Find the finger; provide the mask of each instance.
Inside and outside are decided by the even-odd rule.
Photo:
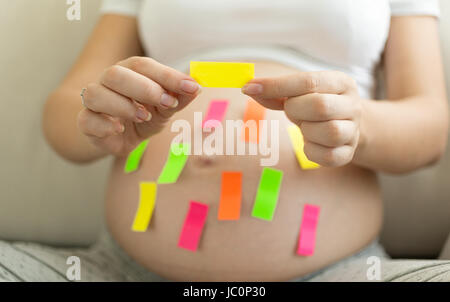
[[[168,93],[158,84],[152,80],[132,70],[119,65],[114,65],[105,70],[101,78],[101,83],[108,88],[120,94],[135,100],[141,103],[150,105],[157,106],[163,109],[170,108],[174,108],[178,106],[178,100],[173,96]]]
[[[313,93],[344,94],[348,92],[352,92],[356,89],[356,85],[353,79],[344,73],[336,71],[321,71],[319,72],[300,72],[283,76],[270,78],[260,78],[254,79],[244,86],[242,90],[244,94],[248,94],[254,98],[270,100],[275,99],[279,99],[285,97],[293,97]]]
[[[352,144],[351,143],[356,135],[356,126],[355,122],[347,120],[331,120],[333,121],[319,122],[302,122],[300,127],[303,135],[305,139],[313,143],[319,144],[326,147],[336,147],[348,144]]]
[[[153,116],[146,110],[144,106],[140,105],[125,97],[111,90],[100,84],[92,83],[87,86],[84,95],[84,103],[87,108],[98,113],[104,113],[108,115],[139,123],[144,122],[148,122]]]
[[[83,109],[78,116],[78,127],[83,134],[90,136],[94,136],[98,138],[104,138],[110,136],[119,134],[124,132],[124,127],[119,121],[115,120],[110,117],[103,114],[97,113],[92,111],[88,109]]]
[[[284,108],[284,102],[289,98],[285,97],[282,97],[284,98],[274,99],[260,99],[256,98],[255,100],[263,106],[269,109],[274,110],[283,110]]]
[[[178,101],[178,106],[166,106],[171,108],[169,108],[168,112],[161,112],[164,116],[168,117],[172,115],[176,112],[184,108],[201,92],[201,88],[197,82],[191,77],[181,72],[160,63],[153,59],[146,57],[131,57],[118,64],[124,66],[153,80],[169,92],[169,96],[174,94]]]
[[[175,110],[171,109],[172,110],[161,110],[157,107],[153,107],[148,109],[151,114],[152,114],[152,118],[149,122],[137,124],[135,126],[136,131],[141,138],[146,138],[150,136],[160,132],[166,125],[170,119],[173,114]]]
[[[184,94],[193,95],[199,92],[200,86],[189,76],[181,72],[160,63],[148,57],[132,57],[119,63],[119,64],[132,70],[148,78],[153,80],[167,90],[179,94]]]
[[[351,119],[356,118],[359,114],[360,106],[354,98],[342,95],[313,93],[302,96],[291,98],[284,102],[284,109],[288,118],[295,123],[299,123],[302,121],[324,121],[338,119]]]
[[[309,160],[317,163],[322,166],[327,167],[336,167],[345,165],[351,162],[353,158],[354,153],[354,149],[352,146],[346,145],[334,148],[325,147],[321,145],[305,140],[304,151]]]

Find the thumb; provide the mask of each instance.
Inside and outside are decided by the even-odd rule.
[[[242,93],[249,96],[263,106],[269,109],[276,110],[284,110],[284,102],[289,98],[285,97],[266,97],[264,93],[264,87],[262,82],[257,79],[254,79],[249,82],[241,89]]]

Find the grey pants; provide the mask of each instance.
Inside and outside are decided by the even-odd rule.
[[[68,261],[69,257],[76,256],[80,261],[80,280],[85,282],[96,281],[168,281],[142,267],[131,259],[117,244],[105,230],[101,235],[99,241],[89,248],[57,248],[34,243],[0,241],[0,281],[65,281],[74,280],[69,276],[77,276],[72,274],[66,275],[74,263]],[[378,242],[374,242],[358,253],[312,274],[292,280],[293,281],[391,281],[450,281],[450,261],[444,260],[393,260],[388,257]],[[373,263],[368,261],[369,257],[379,261],[380,274],[367,274]]]

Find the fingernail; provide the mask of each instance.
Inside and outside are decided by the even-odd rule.
[[[172,96],[168,95],[170,94],[163,93],[161,97],[161,102],[160,100],[161,105],[166,106],[164,107],[174,108],[178,106],[178,100]]]
[[[182,80],[181,83],[181,90],[182,90],[187,93],[193,94],[194,93],[199,89],[199,85],[195,82],[188,80]]]
[[[136,116],[139,120],[144,121],[149,121],[151,118],[152,117],[150,113],[144,109],[142,108],[138,108],[136,114]]]
[[[246,94],[256,95],[262,93],[263,91],[263,86],[260,84],[246,84],[242,89],[242,91]]]

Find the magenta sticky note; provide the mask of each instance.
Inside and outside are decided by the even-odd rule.
[[[305,204],[303,211],[303,215],[300,230],[297,254],[305,256],[313,255],[315,247],[316,236],[316,232],[319,216],[320,211],[320,207],[315,205]]]
[[[189,209],[186,217],[184,223],[179,240],[178,246],[192,251],[196,251],[201,237],[202,232],[206,219],[208,211],[208,205],[204,204],[194,201],[190,201]]]
[[[212,128],[216,127],[217,123],[220,123],[223,119],[226,113],[227,108],[229,103],[228,100],[212,100],[209,105],[206,115],[202,123],[202,128]]]

